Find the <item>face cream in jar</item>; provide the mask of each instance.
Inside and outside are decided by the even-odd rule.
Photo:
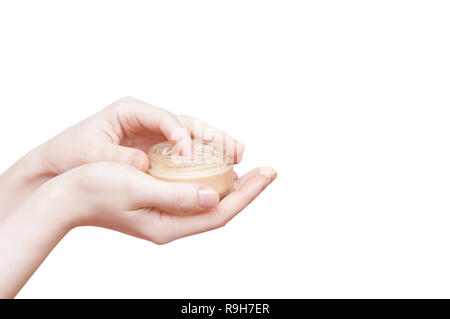
[[[180,156],[177,147],[169,142],[165,142],[154,145],[149,151],[150,165],[149,174],[158,179],[171,182],[195,182],[205,184],[216,190],[220,198],[222,198],[231,192],[233,185],[233,164],[226,160],[225,152],[225,148],[219,145],[208,143],[202,143],[198,141],[193,141],[194,144],[192,156]]]

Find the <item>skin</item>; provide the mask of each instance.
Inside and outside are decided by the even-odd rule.
[[[222,227],[261,193],[277,176],[272,168],[257,168],[239,178],[235,175],[235,187],[232,193],[219,202],[217,194],[208,186],[196,183],[171,183],[158,180],[147,174],[149,163],[147,153],[152,145],[167,140],[179,145],[182,155],[191,155],[192,138],[199,138],[227,145],[228,155],[236,164],[241,160],[244,149],[242,144],[224,133],[188,116],[176,116],[164,110],[132,98],[124,98],[84,121],[70,128],[28,153],[0,177],[0,281],[0,298],[13,298],[61,239],[73,228],[86,225],[102,227],[118,231],[159,244],[164,244],[180,238]]]

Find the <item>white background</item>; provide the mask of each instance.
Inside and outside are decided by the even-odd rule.
[[[208,297],[450,297],[450,155],[449,148],[450,126],[450,6],[444,1],[126,1],[7,1],[0,3],[0,129],[2,144],[0,167],[4,171],[27,151],[121,97],[130,95],[178,113],[190,114],[223,129],[247,144],[246,157],[236,170],[241,174],[257,166],[273,166],[280,176],[253,204],[222,229],[159,246],[108,230],[93,228],[74,229],[65,237],[19,294],[21,298],[44,297],[176,297],[185,298]]]

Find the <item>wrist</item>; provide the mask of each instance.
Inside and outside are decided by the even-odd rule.
[[[70,221],[61,209],[60,200],[60,195],[54,186],[45,184],[34,193],[17,208],[0,225],[0,254],[2,261],[0,265],[0,297],[14,297],[50,252],[71,228]]]
[[[77,226],[77,219],[74,210],[78,201],[77,194],[73,192],[70,185],[64,182],[62,178],[58,177],[47,182],[30,195],[17,210],[20,214],[26,214],[29,218],[34,220],[40,225],[55,234],[65,234],[73,228]]]
[[[19,184],[33,184],[41,180],[46,180],[54,176],[55,176],[44,163],[43,150],[43,144],[31,151],[25,155],[14,164],[6,171],[2,175],[2,179],[8,181],[10,185]]]
[[[40,146],[24,156],[0,176],[0,221],[2,220],[13,211],[33,193],[37,188],[55,175],[45,166],[42,146]]]

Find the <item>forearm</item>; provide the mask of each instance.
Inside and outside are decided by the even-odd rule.
[[[57,212],[59,208],[54,202],[51,197],[57,197],[54,190],[52,194],[43,195],[38,189],[37,196],[32,196],[12,214],[3,221],[0,225],[0,298],[10,298],[14,297],[61,239],[70,230],[70,224],[66,218],[64,212]]]
[[[40,186],[55,175],[43,162],[43,144],[25,155],[0,176],[0,223],[25,200]]]

